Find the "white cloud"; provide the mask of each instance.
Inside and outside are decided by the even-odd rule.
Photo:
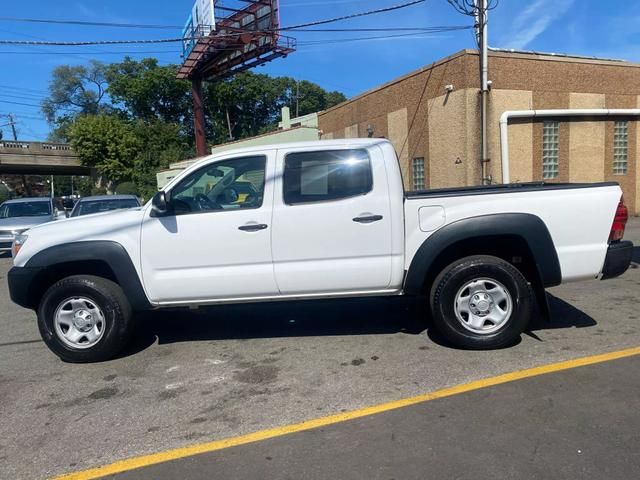
[[[551,25],[555,21],[564,15],[571,7],[575,0],[535,0],[516,17],[511,28],[503,43],[506,48],[521,49],[525,48]]]

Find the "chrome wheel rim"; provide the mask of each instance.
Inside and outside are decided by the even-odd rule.
[[[489,334],[498,331],[508,322],[513,310],[513,303],[511,295],[504,285],[494,279],[486,278],[478,278],[468,282],[460,288],[455,298],[455,313],[458,320],[465,329],[477,334]]]
[[[64,344],[72,348],[79,349],[85,349],[90,348],[98,343],[104,335],[106,324],[103,313],[94,301],[86,297],[72,297],[64,300],[57,306],[54,316],[54,328],[57,336]]]

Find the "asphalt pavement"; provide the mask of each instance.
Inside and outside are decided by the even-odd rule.
[[[517,381],[415,405],[325,427],[172,461],[107,477],[113,480],[167,480],[186,477],[191,480],[230,479],[366,479],[370,480],[409,479],[541,479],[588,479],[627,480],[638,477],[640,470],[640,356],[628,358]]]
[[[517,345],[497,351],[475,352],[452,349],[418,319],[421,306],[401,298],[340,300],[225,306],[196,311],[154,312],[140,318],[135,344],[118,359],[98,364],[72,365],[59,361],[40,341],[34,314],[11,303],[5,286],[0,292],[0,479],[39,479],[110,463],[121,459],[234,436],[399,399],[511,371],[640,345],[640,315],[637,304],[640,281],[640,249],[636,247],[633,267],[621,278],[564,285],[549,291],[554,322],[536,320]],[[640,246],[640,220],[632,219],[626,236]],[[0,277],[4,279],[12,261],[0,258]],[[611,388],[627,389],[611,378]],[[364,435],[359,444],[368,443]]]

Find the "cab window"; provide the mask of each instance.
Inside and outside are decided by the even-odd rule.
[[[176,215],[191,213],[248,209],[253,209],[262,207],[265,181],[266,156],[252,156],[216,162],[200,168],[179,182],[170,192],[170,205]]]
[[[371,165],[367,150],[343,150],[289,153],[285,158],[284,179],[284,200],[286,204],[291,205],[314,202],[333,201],[365,194],[371,191],[373,186]]]

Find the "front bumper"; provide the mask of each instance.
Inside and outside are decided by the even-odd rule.
[[[618,277],[627,271],[631,263],[634,246],[632,242],[628,241],[621,241],[619,242],[611,243],[608,248],[602,272],[602,280]]]
[[[30,293],[33,283],[34,278],[40,270],[39,268],[18,267],[14,267],[7,273],[8,285],[10,297],[13,302],[25,308],[33,309],[38,305],[33,305],[32,299]]]

